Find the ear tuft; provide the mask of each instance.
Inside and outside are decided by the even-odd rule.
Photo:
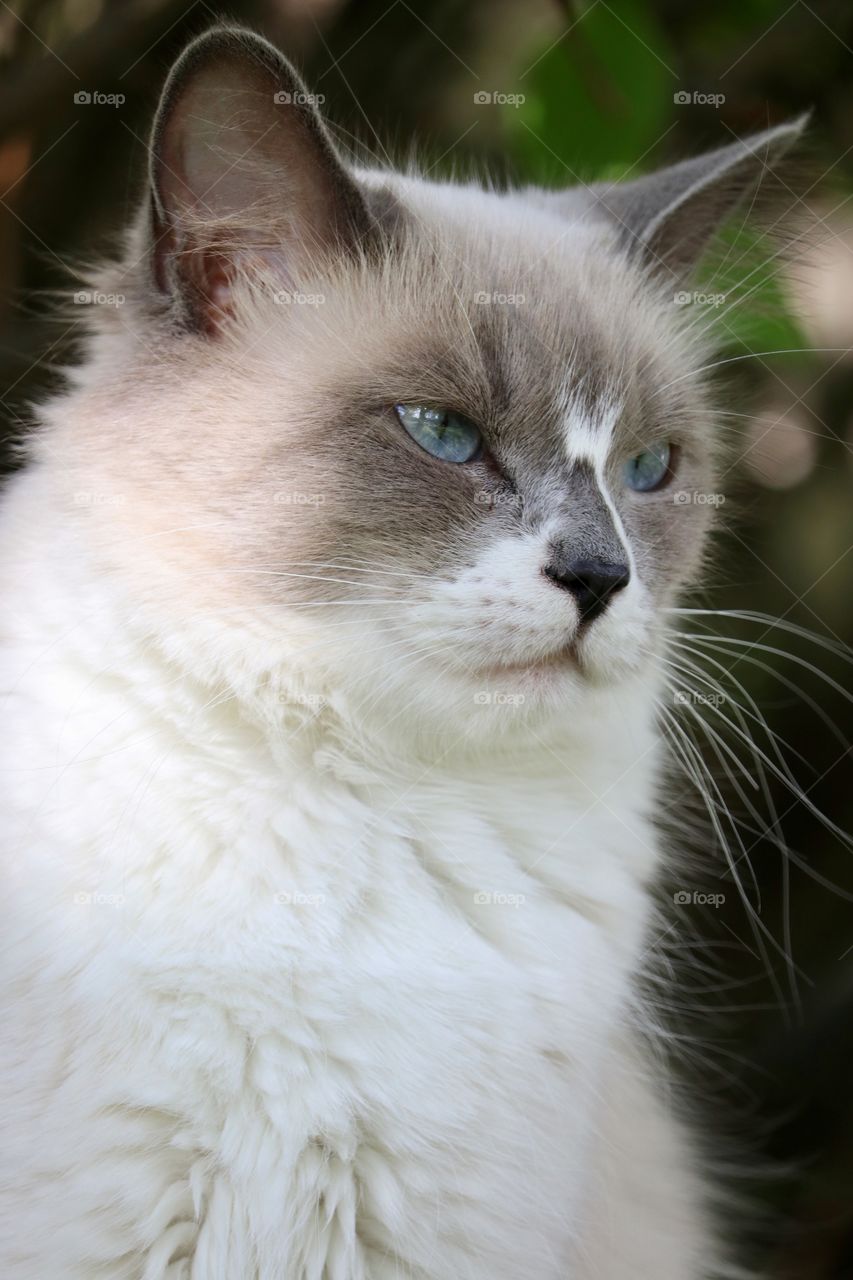
[[[317,110],[318,97],[310,95],[292,66],[264,39],[240,28],[218,27],[195,39],[178,59],[168,77],[156,115],[151,142],[152,271],[158,287],[171,299],[181,320],[191,327],[215,333],[232,311],[234,279],[255,267],[275,276],[283,289],[330,255],[353,247],[368,233],[370,223],[361,193],[337,154]]]

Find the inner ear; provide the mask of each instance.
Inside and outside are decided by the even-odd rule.
[[[317,103],[289,63],[264,39],[240,29],[217,28],[200,37],[185,50],[170,72],[155,119],[151,146],[152,268],[157,287],[170,297],[181,320],[192,327],[215,333],[232,311],[234,284],[238,276],[255,268],[273,275],[281,288],[293,287],[304,274],[330,255],[350,251],[369,234],[370,221],[363,197],[334,148],[317,109]]]

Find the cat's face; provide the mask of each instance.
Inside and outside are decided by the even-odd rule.
[[[274,85],[299,83],[272,51],[211,36],[174,74],[154,136],[165,170],[155,174],[154,297],[137,321],[150,326],[121,408],[139,427],[109,446],[106,469],[134,495],[123,517],[164,529],[158,550],[186,576],[187,600],[227,596],[233,625],[246,609],[281,637],[304,697],[334,689],[362,708],[488,725],[576,704],[648,667],[675,591],[698,569],[714,486],[714,433],[701,379],[702,351],[674,299],[680,272],[720,215],[715,206],[704,227],[694,201],[704,176],[693,169],[655,194],[649,184],[561,200],[535,193],[505,196],[384,175],[347,174],[331,154],[314,114],[274,103]],[[286,135],[235,183],[246,139],[262,127]],[[232,164],[208,136],[216,127],[240,155]],[[727,181],[745,158],[733,150],[725,169]],[[155,332],[159,369],[145,356]],[[207,135],[195,138],[192,121],[204,116]],[[212,72],[221,124],[204,76]],[[285,210],[269,205],[269,184]]]
[[[253,361],[241,370],[243,337],[234,347],[229,379],[243,378],[245,403],[258,404],[254,380],[262,376],[273,393],[262,410],[272,428],[253,454],[251,422],[233,432],[232,478],[222,501],[231,503],[233,540],[228,556],[284,574],[256,580],[258,593],[311,623],[318,657],[337,658],[335,680],[345,679],[366,654],[373,674],[392,689],[397,706],[440,684],[439,702],[519,708],[579,695],[590,685],[618,679],[646,662],[672,593],[696,567],[710,507],[691,498],[709,491],[712,477],[711,424],[695,379],[683,376],[692,358],[670,299],[663,301],[601,241],[579,246],[577,235],[559,243],[561,220],[520,204],[506,229],[501,198],[480,195],[478,227],[468,229],[452,189],[425,193],[414,184],[399,196],[411,202],[397,254],[380,269],[368,265],[310,284],[323,301],[270,307],[255,317]]]

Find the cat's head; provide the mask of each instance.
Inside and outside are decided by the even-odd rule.
[[[291,682],[297,698],[338,699],[356,716],[366,712],[468,732],[578,708],[650,669],[667,607],[699,567],[716,484],[714,420],[705,391],[703,321],[680,303],[692,271],[719,223],[748,196],[795,137],[799,126],[784,126],[645,178],[618,185],[506,193],[350,167],[338,156],[310,95],[285,59],[258,37],[219,28],[195,42],[173,68],[158,111],[151,146],[150,194],[127,260],[102,283],[129,302],[106,313],[66,434],[79,465],[71,484],[123,496],[86,509],[135,591],[168,601],[176,624],[205,617],[204,644],[251,664],[260,653],[272,688]]]

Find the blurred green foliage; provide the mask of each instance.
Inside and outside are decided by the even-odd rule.
[[[557,40],[550,34],[536,46],[521,46],[516,91],[524,101],[503,105],[503,123],[514,174],[523,182],[556,187],[579,181],[589,183],[638,177],[654,165],[657,146],[677,123],[679,82],[673,69],[679,61],[654,13],[654,4],[628,0],[616,9],[601,3],[579,5]],[[721,349],[730,355],[757,350],[793,351],[803,360],[806,338],[791,312],[779,275],[780,247],[739,216],[724,232],[697,281],[698,291],[726,297],[721,315],[709,317]],[[779,12],[772,0],[751,0],[738,8],[738,24],[745,29]],[[718,11],[705,28],[710,43],[732,38]]]
[[[580,179],[587,182],[643,172],[638,163],[663,134],[673,118],[673,54],[649,4],[632,0],[615,10],[603,4],[589,5],[567,23],[565,34],[556,39],[549,35],[540,48],[525,48],[519,61],[519,86],[526,99],[519,108],[505,108],[507,139],[519,174],[524,181],[558,186]]]

